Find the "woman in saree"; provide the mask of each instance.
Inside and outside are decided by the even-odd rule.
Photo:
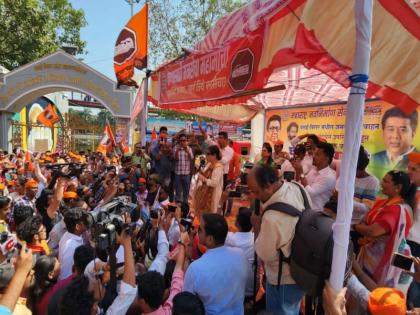
[[[267,165],[273,167],[271,168],[276,168],[276,164],[274,161],[272,156],[273,150],[270,144],[266,142],[265,144],[264,142],[261,152],[261,158],[259,162],[258,160],[258,164],[263,165]]]
[[[221,159],[221,153],[218,147],[214,145],[207,148],[207,161],[208,163],[204,170],[198,174],[198,183],[193,196],[195,212],[199,216],[206,212],[217,213],[223,189],[223,166],[220,161]]]
[[[400,281],[401,269],[391,266],[394,252],[410,256],[410,252],[409,247],[406,242],[406,238],[412,225],[412,208],[414,201],[416,189],[411,183],[407,174],[400,171],[390,171],[384,177],[381,183],[382,193],[388,198],[384,199],[378,199],[366,216],[363,223],[354,225],[354,230],[360,233],[364,237],[360,241],[362,245],[358,260],[364,272],[368,274],[379,286],[391,287],[395,288],[399,284],[407,284]]]

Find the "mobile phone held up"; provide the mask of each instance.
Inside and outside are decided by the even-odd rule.
[[[411,270],[413,264],[413,260],[411,257],[403,255],[395,252],[392,261],[392,265],[396,267],[404,270],[409,271]]]

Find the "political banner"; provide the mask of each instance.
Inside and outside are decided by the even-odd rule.
[[[418,132],[418,110],[408,115],[392,104],[379,100],[366,102],[362,136],[362,143],[367,151],[371,154],[369,169],[371,173],[380,179],[390,170],[402,170],[407,171],[408,153],[420,150],[420,136]],[[265,133],[265,141],[272,144],[281,139],[284,143],[284,150],[293,153],[293,147],[290,142],[294,137],[305,134],[314,134],[325,139],[335,146],[337,152],[342,152],[344,144],[345,120],[347,104],[337,104],[335,105],[309,106],[269,110],[266,114]]]
[[[264,39],[261,33],[254,37],[246,38],[235,42],[230,45],[216,49],[210,52],[192,53],[187,56],[169,64],[164,67],[158,72],[159,76],[159,101],[161,107],[177,108],[179,105],[183,105],[179,108],[189,108],[185,103],[200,102],[210,102],[241,95],[245,92],[249,93],[261,86],[261,78],[257,78],[257,68],[261,55],[261,43]]]

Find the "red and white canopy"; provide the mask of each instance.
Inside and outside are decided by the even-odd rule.
[[[326,1],[320,0],[255,0],[237,11],[219,20],[211,31],[187,55],[163,65],[153,73],[148,98],[157,106],[214,118],[221,120],[240,121],[250,120],[257,111],[275,106],[304,105],[315,103],[342,101],[347,99],[350,75],[355,43],[354,2],[345,0]],[[419,51],[420,21],[417,9],[410,1],[375,0],[373,14],[372,47],[367,97],[379,97],[409,112],[415,109],[420,102],[419,76],[420,68],[417,58]],[[275,87],[275,91],[264,93],[269,87]],[[286,89],[278,90],[280,84],[284,84]]]

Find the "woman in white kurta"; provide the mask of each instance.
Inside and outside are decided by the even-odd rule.
[[[219,148],[215,145],[208,147],[207,154],[207,159],[208,163],[204,171],[204,174],[199,174],[197,179],[208,186],[213,188],[211,204],[210,208],[212,213],[217,213],[217,211],[221,197],[223,189],[223,166],[220,161],[221,159],[221,154]]]

